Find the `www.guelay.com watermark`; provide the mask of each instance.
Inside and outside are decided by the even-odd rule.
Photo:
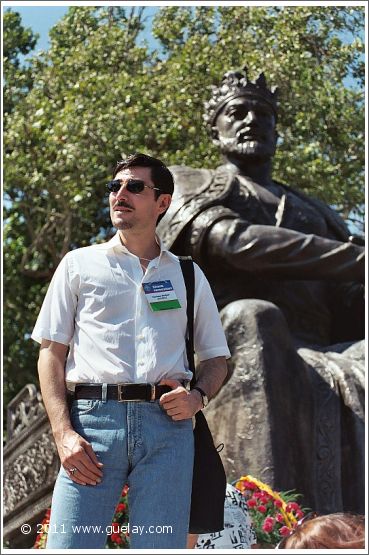
[[[141,535],[146,534],[173,534],[173,529],[171,525],[155,525],[146,526],[134,525],[130,526],[130,522],[122,526],[116,523],[105,527],[98,525],[72,525],[71,527],[72,533],[81,534],[103,534],[108,535],[124,533],[130,535],[137,534]],[[66,534],[67,532],[65,524],[64,523],[60,525],[40,524],[36,524],[37,534],[43,533],[62,534]],[[29,524],[23,524],[21,527],[21,532],[26,535],[30,533],[33,530]]]

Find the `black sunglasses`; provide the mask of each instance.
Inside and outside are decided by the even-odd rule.
[[[316,518],[319,514],[316,512],[309,512],[297,522],[295,528],[291,529],[291,530],[290,534],[282,538],[282,540],[276,545],[275,549],[284,549],[287,541],[296,531],[300,526],[306,522]]]
[[[130,192],[134,194],[138,194],[142,193],[145,187],[155,190],[162,191],[158,188],[145,184],[143,180],[135,179],[129,179],[125,184],[125,188]],[[115,179],[117,180],[112,180],[107,183],[107,187],[109,191],[115,193],[119,191],[122,186],[121,180]]]

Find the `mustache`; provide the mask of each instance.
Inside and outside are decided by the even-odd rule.
[[[116,202],[113,208],[115,209],[117,207],[122,207],[134,210],[134,206],[133,208],[130,204],[123,200],[120,200]]]
[[[236,136],[238,139],[250,136],[257,138],[264,139],[264,135],[259,131],[255,129],[247,129],[244,128],[237,131]]]

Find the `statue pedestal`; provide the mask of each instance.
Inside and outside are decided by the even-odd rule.
[[[46,510],[50,506],[53,488],[59,469],[59,459],[51,431],[49,422],[39,393],[33,384],[27,384],[9,404],[7,409],[8,417],[7,442],[4,449],[4,526],[3,530],[4,542],[9,548],[32,548],[37,535]],[[24,527],[23,534],[21,529],[22,525],[30,525]]]

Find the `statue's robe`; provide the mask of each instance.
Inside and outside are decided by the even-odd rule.
[[[256,184],[222,166],[215,170],[195,169],[182,166],[170,167],[175,179],[175,192],[171,206],[158,227],[158,232],[165,246],[177,254],[190,254],[207,275],[219,307],[232,354],[227,382],[206,411],[217,441],[225,443],[223,458],[230,479],[246,473],[256,474],[280,489],[297,488],[303,493],[308,504],[321,512],[344,510],[362,511],[364,506],[364,355],[362,336],[363,322],[362,284],[354,283],[362,271],[364,260],[359,248],[349,242],[350,233],[342,219],[325,204],[283,184],[273,182],[273,203],[268,202],[268,192]]]

